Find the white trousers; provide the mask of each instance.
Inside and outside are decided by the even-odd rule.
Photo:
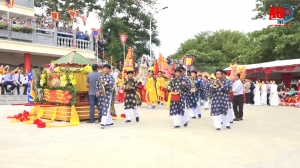
[[[184,124],[186,124],[188,121],[188,115],[182,115],[184,116],[180,115],[176,114],[178,115],[174,115],[172,116],[173,120],[174,126],[180,126],[181,122],[181,117],[182,119]]]
[[[185,105],[183,118],[183,122],[186,123],[188,122],[189,118],[188,114],[188,110],[186,101],[185,100]]]
[[[138,110],[136,109],[126,109],[126,120],[131,120],[131,111],[133,111],[135,117],[139,117]]]
[[[201,112],[200,103],[200,99],[197,103],[197,107],[195,108],[191,108],[190,111],[191,117],[196,117],[197,115],[203,113]]]
[[[209,109],[209,100],[205,101],[204,102],[204,107],[205,109]]]
[[[113,122],[110,112],[110,106],[111,108],[110,104],[111,105],[110,101],[111,103],[112,97],[109,102],[109,107],[107,109],[108,111],[106,116],[102,116],[101,119],[101,125],[103,125],[112,124]]]
[[[228,115],[224,116],[226,115],[216,115],[218,116],[213,116],[213,121],[215,129],[216,128],[221,128],[222,126],[221,122],[223,122],[223,125],[228,126],[230,126],[230,123],[228,119]]]
[[[232,107],[230,101],[228,104],[228,109],[227,113],[229,122],[233,122],[233,112]]]

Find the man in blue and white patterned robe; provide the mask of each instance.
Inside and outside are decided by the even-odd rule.
[[[186,75],[185,73],[186,71],[184,67],[180,67],[179,70],[180,68],[182,72],[181,73],[181,77],[184,81],[186,83],[186,87],[183,88],[182,93],[183,98],[184,96],[183,102],[184,100],[184,111],[183,122],[185,123],[184,126],[187,126],[189,120],[188,111],[188,104],[187,99],[189,95],[190,97],[190,92],[191,84],[189,79]]]
[[[204,105],[204,109],[207,110],[209,109],[209,99],[211,96],[211,90],[212,92],[211,84],[208,80],[208,77],[206,76],[205,75],[203,79],[204,79],[202,86],[203,84],[201,92],[201,98],[203,101]]]
[[[223,69],[217,69],[215,72],[216,80],[214,80],[214,82],[212,86],[212,99],[211,116],[213,116],[213,119],[214,125],[217,131],[221,130],[221,124],[222,120],[227,129],[230,129],[228,118],[227,116],[228,106],[227,94],[229,94],[231,89],[231,86],[226,83],[222,78]]]
[[[170,116],[174,117],[173,118],[174,128],[180,128],[181,118],[182,115],[185,128],[187,126],[187,122],[184,115],[185,101],[186,97],[184,97],[184,93],[181,91],[184,89],[186,89],[187,85],[185,80],[181,78],[181,69],[177,68],[175,71],[175,77],[170,83],[167,88],[168,90],[168,91],[172,92],[172,95],[180,95],[180,99],[176,100],[171,99],[170,110]]]
[[[197,79],[197,73],[196,71],[192,71],[191,73],[191,77],[190,81],[191,85],[190,96],[188,98],[188,106],[190,110],[191,114],[191,118],[195,119],[197,114],[200,119],[201,117],[200,101],[200,97],[201,85],[200,80]]]
[[[105,127],[106,126],[113,125],[113,121],[111,116],[110,111],[111,102],[113,94],[113,89],[115,85],[115,80],[114,78],[110,73],[111,66],[109,64],[105,64],[104,66],[103,64],[103,72],[104,74],[100,77],[99,78],[96,83],[96,95],[98,99],[98,109],[100,114],[99,117],[101,117],[101,129],[104,129]],[[104,94],[103,92],[105,92],[105,96]],[[104,89],[105,91],[102,90]]]

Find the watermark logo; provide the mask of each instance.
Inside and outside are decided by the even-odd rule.
[[[289,22],[293,20],[294,18],[294,12],[293,7],[287,4],[282,4],[281,6],[273,7],[275,6],[270,6],[269,16],[269,20],[277,20],[277,24],[273,24],[270,26],[290,26]]]

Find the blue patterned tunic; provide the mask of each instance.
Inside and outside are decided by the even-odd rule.
[[[100,96],[98,98],[98,110],[100,110],[100,112],[99,112],[101,116],[107,116],[107,115],[110,111],[110,107],[113,94],[113,90],[115,82],[115,80],[113,76],[111,75],[103,75],[97,80],[96,85],[96,92],[100,92]],[[102,86],[101,81],[102,79],[105,83],[104,82],[105,94],[107,95],[102,95]]]
[[[188,106],[187,103],[187,99],[190,94],[191,85],[190,81],[186,75],[182,75],[184,76],[181,76],[181,79],[186,83],[186,87],[183,87],[182,90],[182,96],[184,99],[183,98],[184,102],[184,106],[186,107]]]
[[[226,115],[227,114],[228,106],[227,94],[230,94],[231,86],[227,84],[229,83],[227,81],[226,83],[223,78],[223,80],[220,81],[223,83],[223,87],[222,89],[218,84],[218,87],[216,88],[212,88],[212,99],[211,112],[211,116],[215,116],[223,114],[224,115]],[[225,83],[225,85],[224,84]]]
[[[230,80],[226,79],[222,80],[223,85],[229,85],[230,87],[230,91],[232,89],[232,85]],[[227,95],[226,93],[226,96],[227,102],[230,102],[230,93],[229,91]]]
[[[201,87],[203,87],[201,91],[201,99],[204,101],[208,101],[209,99],[210,96],[211,98],[212,90],[210,82],[203,82],[203,86]]]
[[[190,82],[192,87],[192,82],[196,83],[195,84],[195,86],[196,92],[190,92],[190,95],[188,97],[188,107],[191,108],[196,108],[197,106],[198,100],[199,102],[200,96],[201,84],[199,80],[195,79],[191,79]],[[191,89],[192,91],[192,88]]]
[[[186,97],[185,99],[183,92],[181,91],[187,87],[187,85],[183,86],[182,83],[184,80],[181,78],[176,78],[172,80],[169,85],[171,87],[171,91],[174,92],[179,92],[180,94],[180,101],[176,102],[175,102],[171,100],[170,109],[170,114],[171,116],[176,115],[184,115],[185,101]]]
[[[33,98],[30,94],[31,84],[32,79],[33,81],[33,75],[31,71],[28,75],[28,86],[27,91],[28,99],[28,103],[33,103],[34,102]]]

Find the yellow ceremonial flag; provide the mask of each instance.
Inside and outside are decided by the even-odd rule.
[[[191,65],[191,58],[186,58],[186,65]]]
[[[128,50],[128,52],[123,66],[122,77],[122,86],[124,83],[125,77],[126,75],[125,70],[126,72],[129,71],[134,71],[134,67],[133,56],[133,50],[131,45]]]
[[[171,72],[169,66],[167,63],[167,62],[161,53],[160,55],[159,53],[159,60],[161,69],[162,67],[166,67],[166,68],[170,74]]]

